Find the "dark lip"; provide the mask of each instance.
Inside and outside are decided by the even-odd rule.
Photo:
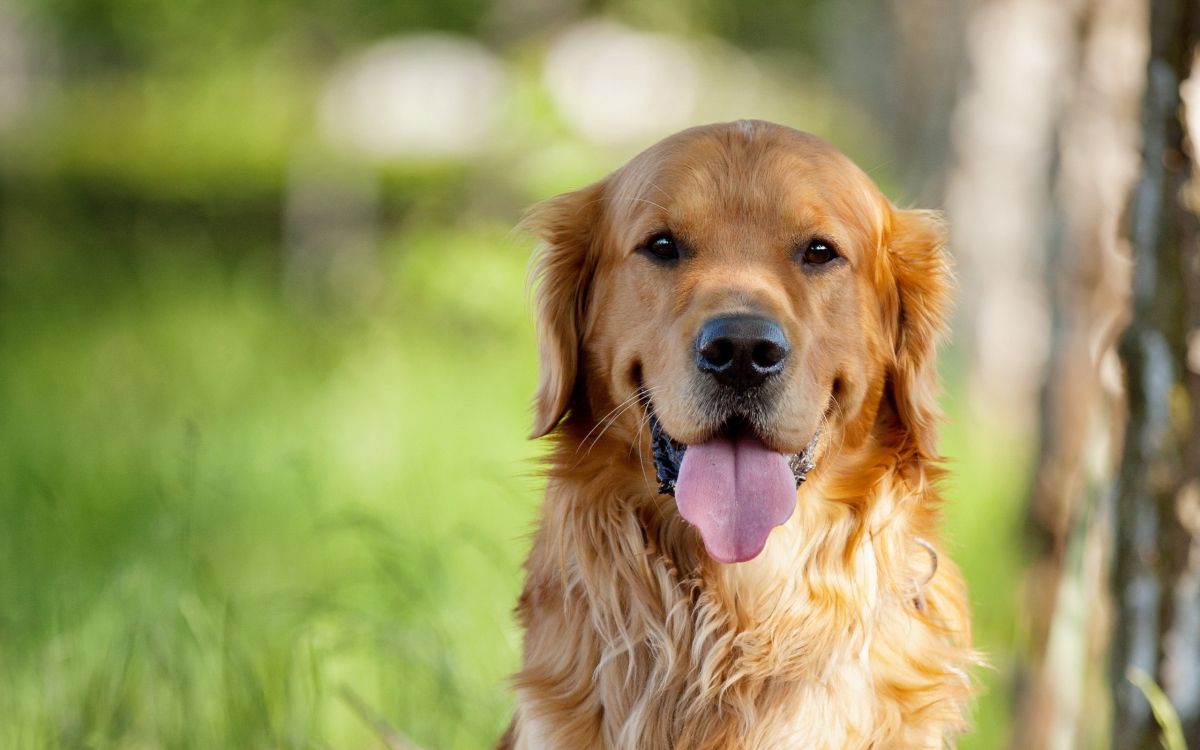
[[[686,450],[686,445],[679,443],[669,436],[662,427],[654,411],[653,406],[648,404],[647,409],[652,438],[652,448],[657,480],[659,484],[659,493],[673,496],[683,456]]]
[[[663,429],[651,403],[647,398],[646,409],[652,437],[652,450],[660,493],[673,496],[683,457],[688,446],[675,440]],[[814,456],[820,433],[819,429],[802,452],[788,455],[788,463],[795,478],[797,487],[805,481],[808,475],[815,467]],[[750,430],[743,419],[735,418],[727,422],[717,434],[733,436]]]

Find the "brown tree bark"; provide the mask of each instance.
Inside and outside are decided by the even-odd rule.
[[[1179,88],[1191,69],[1200,35],[1200,5],[1194,0],[1153,0],[1151,5],[1150,50],[1141,115],[1142,143],[1141,173],[1127,215],[1134,269],[1132,320],[1121,341],[1120,352],[1125,368],[1129,416],[1116,495],[1115,551],[1112,583],[1116,607],[1110,676],[1114,707],[1112,747],[1116,750],[1160,748],[1160,731],[1145,697],[1127,680],[1130,669],[1141,669],[1161,685],[1181,719],[1190,748],[1200,747],[1200,519],[1200,385],[1196,350],[1188,367],[1188,348],[1200,349],[1200,229],[1194,209],[1183,202],[1193,176],[1194,162],[1187,151]]]
[[[1053,154],[1043,169],[1053,185],[1047,222],[1044,278],[1051,312],[1050,343],[1038,413],[1038,445],[1024,528],[1030,560],[1023,591],[1024,654],[1017,675],[1018,717],[1011,747],[1026,750],[1094,748],[1106,731],[1106,722],[1096,720],[1106,706],[1103,654],[1107,645],[1106,558],[1110,537],[1111,480],[1118,462],[1123,414],[1121,381],[1115,348],[1117,335],[1126,323],[1129,279],[1127,246],[1121,240],[1119,222],[1138,171],[1138,113],[1146,51],[1146,0],[1084,0],[1059,6],[1059,12],[1071,11],[1071,23],[1059,27],[1059,45],[1071,52],[1062,70],[1064,97],[1052,123]]]

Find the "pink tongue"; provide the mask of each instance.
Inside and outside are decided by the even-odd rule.
[[[688,446],[682,460],[675,490],[676,501],[682,516],[699,529],[709,555],[721,563],[745,562],[757,556],[762,550],[772,529],[788,520],[794,510],[796,499],[796,486],[794,476],[784,455],[769,450],[755,438],[740,437],[735,439],[714,439],[704,443]]]

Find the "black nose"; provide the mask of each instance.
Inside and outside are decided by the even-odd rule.
[[[758,386],[783,369],[791,347],[780,325],[764,317],[741,315],[731,315],[711,319],[703,325],[695,342],[697,367],[703,372],[709,373],[720,383],[740,391]]]

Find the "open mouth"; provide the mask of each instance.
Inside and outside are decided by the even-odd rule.
[[[719,562],[730,563],[751,560],[761,552],[772,529],[786,522],[794,511],[797,489],[814,467],[813,459],[819,435],[815,434],[803,451],[793,454],[783,454],[769,449],[742,420],[730,420],[718,433],[701,443],[684,445],[671,438],[662,427],[652,407],[648,406],[654,460],[660,492],[674,496],[681,515],[699,530],[709,555]]]
[[[659,483],[659,492],[674,496],[681,465],[687,446],[674,440],[663,429],[652,407],[648,407],[648,417],[652,435],[652,447],[657,479]],[[813,458],[820,434],[818,430],[803,451],[786,456],[789,467],[792,471],[797,489],[806,479],[807,475],[816,467]],[[745,429],[736,419],[734,424],[728,426],[719,433],[728,437],[735,437]]]

